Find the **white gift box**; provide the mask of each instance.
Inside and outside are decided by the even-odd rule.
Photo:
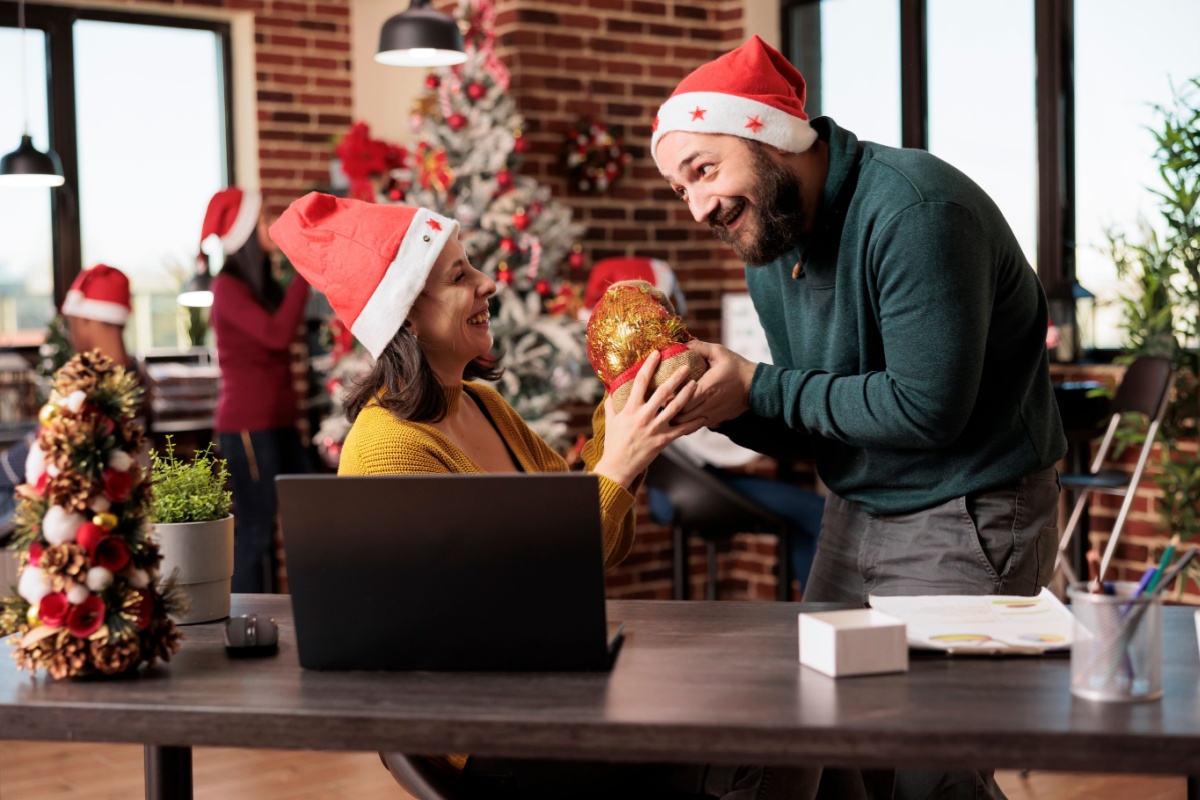
[[[800,663],[833,677],[839,677],[908,671],[908,648],[905,623],[901,620],[873,609],[864,608],[828,612],[799,614],[799,657]]]

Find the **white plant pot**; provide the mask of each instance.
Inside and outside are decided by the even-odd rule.
[[[155,524],[155,535],[162,557],[159,574],[165,579],[178,569],[176,580],[191,606],[185,614],[171,616],[177,624],[194,624],[214,621],[228,617],[230,613],[231,584],[234,567],[234,518],[231,514],[223,519],[205,522]]]

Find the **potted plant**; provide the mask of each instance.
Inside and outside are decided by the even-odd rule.
[[[177,458],[171,438],[167,436],[165,452],[151,451],[154,492],[151,515],[162,555],[160,571],[165,577],[175,574],[177,583],[190,602],[190,609],[174,617],[180,625],[207,622],[229,617],[231,585],[234,566],[234,520],[231,514],[232,494],[226,487],[228,475],[224,460],[212,455],[211,445],[187,460]]]
[[[1193,78],[1175,95],[1170,105],[1155,107],[1160,123],[1151,130],[1157,145],[1156,160],[1163,184],[1152,191],[1160,198],[1161,232],[1146,224],[1138,240],[1114,233],[1110,234],[1110,248],[1120,276],[1131,289],[1123,299],[1126,356],[1149,355],[1169,357],[1177,367],[1176,385],[1161,430],[1162,460],[1153,477],[1161,494],[1157,502],[1165,527],[1184,541],[1200,539],[1200,456],[1196,449],[1200,408],[1200,246],[1200,78]]]

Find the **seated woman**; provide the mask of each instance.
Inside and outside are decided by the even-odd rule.
[[[338,315],[376,360],[375,367],[346,404],[353,425],[342,450],[339,475],[567,471],[567,463],[535,434],[497,392],[474,379],[495,380],[501,372],[493,355],[487,300],[496,290],[495,282],[470,264],[457,237],[457,222],[424,209],[372,204],[313,193],[293,203],[269,232],[301,274],[327,296]],[[459,786],[464,796],[529,798],[658,796],[665,790],[702,796],[778,798],[810,796],[820,772],[802,770],[536,762],[505,759],[480,760],[461,755],[445,757],[447,769],[460,773]],[[593,415],[594,437],[584,448],[585,467],[599,477],[606,566],[618,564],[631,548],[634,525],[634,495],[650,462],[672,441],[698,429],[700,422],[674,427],[670,422],[696,392],[684,366],[651,393],[651,379],[660,360],[654,353],[639,372],[630,399],[618,414],[607,397]]]

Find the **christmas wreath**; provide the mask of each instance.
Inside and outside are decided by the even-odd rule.
[[[569,185],[574,191],[596,194],[604,193],[623,175],[630,158],[620,137],[614,137],[605,126],[589,117],[581,117],[567,135],[564,145],[564,156],[569,179]]]

